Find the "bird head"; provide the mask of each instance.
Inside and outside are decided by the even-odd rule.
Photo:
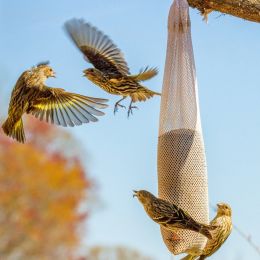
[[[154,197],[154,195],[149,192],[144,190],[140,190],[140,191],[133,190],[133,193],[134,191],[133,197],[137,197],[139,201],[143,204],[148,204]]]
[[[88,79],[92,81],[98,78],[102,77],[102,72],[97,69],[93,68],[90,68],[83,71],[84,74],[82,75],[88,78]]]
[[[43,77],[47,78],[46,79],[50,77],[56,77],[54,70],[48,65],[46,64],[42,64],[38,65],[36,69],[38,70],[38,71],[42,76]]]
[[[232,210],[230,206],[228,204],[224,203],[218,203],[217,206],[217,214],[220,215],[231,216],[232,214]]]

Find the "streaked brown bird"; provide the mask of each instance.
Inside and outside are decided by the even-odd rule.
[[[97,117],[105,114],[95,108],[99,108],[101,109],[108,106],[104,103],[108,101],[105,99],[94,98],[67,92],[60,88],[52,88],[45,85],[46,78],[55,77],[55,73],[51,67],[46,63],[41,63],[22,73],[17,82],[11,94],[8,113],[8,117],[2,126],[4,133],[20,142],[25,143],[25,137],[22,118],[24,113],[31,114],[40,119],[41,120],[45,120],[50,123],[63,126],[71,126],[80,125],[83,123],[94,122],[98,121]]]
[[[230,206],[228,204],[224,203],[221,203],[217,204],[217,214],[215,218],[210,222],[210,225],[217,226],[217,228],[216,229],[212,231],[212,239],[207,241],[207,243],[203,251],[201,256],[194,256],[188,255],[185,257],[181,259],[184,260],[190,260],[197,259],[202,260],[214,254],[223,244],[227,239],[231,233],[232,231],[232,210]]]
[[[90,24],[81,19],[73,19],[65,23],[65,29],[72,40],[83,54],[86,61],[90,62],[95,67],[84,70],[83,72],[86,77],[95,84],[110,94],[121,95],[121,99],[115,103],[114,114],[118,109],[118,107],[125,107],[119,103],[129,96],[131,100],[128,110],[128,116],[132,113],[132,109],[137,107],[131,104],[137,101],[145,101],[155,95],[161,95],[161,94],[148,89],[140,84],[141,81],[147,80],[155,76],[158,72],[156,68],[146,68],[140,71],[140,73],[136,75],[130,75],[129,69],[121,51],[112,41],[109,37]]]
[[[146,212],[151,219],[165,228],[173,232],[174,232],[178,229],[186,229],[194,231],[202,234],[209,239],[213,238],[210,231],[215,229],[217,227],[203,224],[196,221],[186,212],[180,208],[173,204],[165,200],[156,197],[149,192],[144,190],[139,191],[134,191],[133,196],[138,198],[138,199],[142,204]]]

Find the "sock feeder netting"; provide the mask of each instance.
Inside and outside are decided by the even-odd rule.
[[[170,9],[168,21],[168,41],[160,113],[159,139],[158,142],[158,185],[159,197],[167,200],[179,206],[188,212],[195,220],[205,224],[209,223],[208,190],[206,162],[203,138],[201,127],[199,105],[195,65],[192,45],[189,12],[189,7],[186,0],[175,0]],[[177,241],[172,240],[172,232],[166,230],[161,227],[161,231],[164,242],[170,251],[174,254],[186,253],[197,254],[202,250],[206,243],[207,239],[202,235],[193,231],[183,230],[175,231],[180,239]]]

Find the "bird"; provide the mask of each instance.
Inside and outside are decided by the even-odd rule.
[[[127,111],[128,116],[133,113],[132,109],[138,107],[131,105],[135,102],[140,101],[145,101],[155,95],[161,95],[159,92],[155,92],[140,84],[140,82],[150,79],[158,74],[157,68],[150,68],[148,67],[141,69],[139,73],[131,76],[127,63],[124,58],[124,56],[120,49],[116,46],[108,36],[95,27],[81,19],[74,18],[66,22],[64,26],[66,32],[77,47],[83,54],[86,61],[92,64],[95,68],[88,68],[83,71],[83,75],[93,83],[101,88],[110,94],[123,96],[122,98],[115,103],[114,110],[114,114],[118,111],[118,107],[126,108],[120,104],[125,98],[130,97],[131,101]]]
[[[83,123],[94,122],[98,121],[97,117],[105,114],[98,109],[102,109],[108,106],[105,104],[108,100],[104,99],[89,97],[78,94],[67,92],[61,88],[53,88],[45,85],[45,81],[50,77],[55,77],[55,72],[47,62],[42,62],[23,72],[18,79],[12,91],[10,101],[9,103],[8,116],[2,126],[3,131],[6,135],[11,137],[19,142],[24,143],[26,139],[23,127],[22,115],[26,113],[31,114],[40,120],[44,120],[50,123],[63,126],[71,126],[80,125]]]
[[[232,231],[232,210],[230,206],[228,204],[224,203],[218,203],[217,206],[217,213],[215,217],[210,223],[210,225],[217,226],[217,228],[216,229],[212,231],[212,239],[207,241],[206,245],[202,252],[203,253],[199,256],[194,256],[188,255],[185,257],[181,259],[183,260],[192,260],[194,259],[203,260],[212,255],[220,248],[227,239],[231,233]]]
[[[151,193],[145,190],[138,191],[134,190],[133,197],[137,197],[143,206],[146,212],[150,218],[161,226],[168,230],[172,231],[174,234],[178,229],[182,229],[191,230],[200,233],[205,236],[209,239],[212,239],[211,230],[213,230],[217,227],[209,225],[202,224],[194,220],[187,212],[175,205],[165,200],[156,197]]]

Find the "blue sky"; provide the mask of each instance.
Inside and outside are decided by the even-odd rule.
[[[148,219],[140,205],[132,196],[132,189],[146,189],[157,194],[157,180],[156,159],[160,98],[156,97],[142,104],[138,104],[139,108],[130,119],[126,119],[126,111],[119,111],[117,115],[113,116],[113,104],[119,97],[109,95],[82,77],[82,70],[89,66],[67,37],[62,28],[64,22],[73,17],[83,18],[99,28],[111,37],[124,53],[132,72],[138,72],[140,68],[149,65],[159,67],[160,74],[145,84],[154,90],[161,91],[167,36],[167,18],[171,0],[160,1],[152,0],[98,0],[94,1],[84,0],[38,0],[8,1],[0,0],[1,59],[0,64],[1,73],[0,77],[1,89],[0,103],[6,105],[1,114],[6,115],[7,103],[12,88],[21,72],[40,61],[50,60],[58,78],[47,80],[50,85],[91,96],[110,98],[110,106],[105,117],[101,118],[100,123],[81,126],[70,130],[82,144],[86,152],[85,156],[86,164],[91,175],[98,183],[99,191],[104,207],[93,213],[86,232],[86,241],[88,245],[97,244],[112,245],[123,244],[137,249],[157,260],[170,259],[170,255],[160,238],[159,227]],[[193,43],[199,88],[202,124],[207,158],[209,181],[209,195],[212,203],[226,201],[232,205],[234,223],[247,233],[260,245],[259,229],[260,199],[259,185],[260,181],[260,70],[260,28],[258,24],[225,15],[220,17],[216,12],[210,15],[208,24],[204,23],[197,10],[190,10],[191,15]],[[241,237],[234,231],[228,241],[212,259],[258,259],[259,257]]]

